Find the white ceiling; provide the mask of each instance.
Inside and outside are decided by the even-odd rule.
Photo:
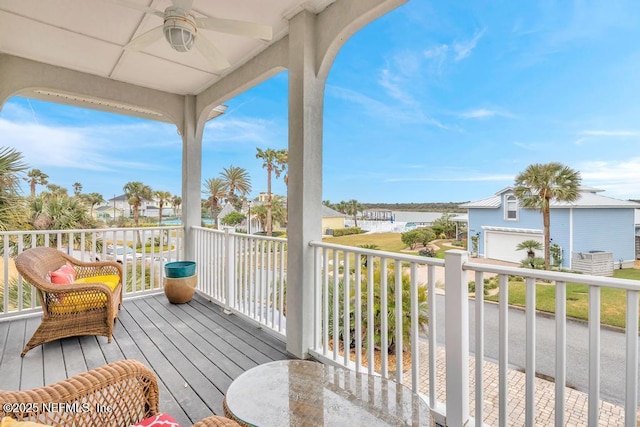
[[[194,0],[193,11],[196,16],[209,16],[260,23],[272,26],[274,37],[270,42],[205,30],[201,33],[219,49],[231,64],[229,69],[217,70],[195,49],[185,53],[175,52],[163,38],[137,52],[122,49],[124,45],[141,34],[163,23],[162,18],[119,5],[108,0],[0,0],[0,52],[24,58],[181,95],[199,93],[252,58],[288,33],[288,19],[304,8],[319,13],[335,0]],[[142,5],[163,11],[171,4],[171,0],[129,0]]]

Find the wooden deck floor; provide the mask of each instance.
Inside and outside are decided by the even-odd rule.
[[[40,317],[0,322],[0,390],[24,390],[50,384],[113,361],[125,359],[137,359],[153,369],[159,378],[161,411],[171,414],[185,427],[211,414],[223,415],[222,399],[231,382],[243,372],[259,364],[289,358],[283,342],[237,316],[223,314],[222,308],[197,295],[189,304],[171,305],[163,294],[125,301],[116,324],[112,343],[108,344],[106,338],[90,336],[60,340],[32,349],[24,358],[20,358],[21,350],[39,324]]]

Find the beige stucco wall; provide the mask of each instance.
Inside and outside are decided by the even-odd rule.
[[[343,217],[325,217],[323,218],[322,219],[322,235],[326,234],[326,230],[329,229],[345,228],[345,218]]]

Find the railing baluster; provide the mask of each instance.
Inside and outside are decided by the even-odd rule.
[[[374,330],[374,315],[373,311],[374,305],[373,291],[374,287],[374,273],[373,258],[371,255],[367,255],[367,329],[367,345],[368,367],[368,374],[374,374],[374,335],[372,331]]]
[[[555,388],[555,426],[565,426],[565,400],[566,372],[566,283],[561,281],[556,281],[556,288],[555,314],[556,334]]]
[[[637,425],[638,391],[638,351],[639,305],[639,291],[627,291],[626,324],[626,379],[625,402],[625,427],[632,427]]]
[[[344,352],[343,362],[345,366],[349,366],[350,358],[350,344],[351,340],[350,333],[350,265],[349,259],[350,253],[344,251],[343,255],[344,259],[343,278],[343,334],[344,338],[343,343],[343,354]]]
[[[388,344],[388,333],[387,335],[388,327],[387,323],[388,315],[388,294],[387,271],[387,257],[381,257],[380,274],[380,301],[381,319],[380,332],[381,342],[380,346],[381,350],[381,376],[384,378],[388,378],[388,350],[387,352]]]
[[[483,377],[484,371],[483,367],[484,357],[484,277],[483,273],[479,271],[475,273],[475,422],[477,427],[482,427],[484,418],[484,382]]]
[[[279,246],[281,255],[280,258],[279,284],[279,294],[280,298],[279,311],[280,315],[279,320],[279,332],[284,332],[284,308],[286,295],[285,294],[285,285],[284,287],[285,279],[285,262],[284,264],[285,256],[285,243],[280,242]]]
[[[322,275],[323,281],[323,296],[322,300],[323,312],[323,354],[327,357],[329,346],[329,303],[330,305],[329,296],[329,272],[328,268],[329,262],[329,253],[327,248],[323,248],[322,264],[323,271]]]
[[[589,289],[588,323],[589,333],[589,366],[588,411],[588,426],[597,426],[599,418],[600,392],[600,323],[601,316],[600,307],[600,288],[592,285]]]
[[[362,363],[362,307],[361,309],[362,301],[362,290],[361,275],[362,269],[361,256],[356,254],[355,259],[355,277],[354,281],[355,291],[355,300],[354,304],[355,314],[355,345],[356,371],[360,371]]]
[[[402,263],[399,261],[395,261],[395,315],[396,321],[395,325],[396,329],[395,337],[396,343],[396,380],[399,384],[403,384],[403,314],[403,300],[402,295],[403,291],[402,276]]]
[[[428,283],[428,303],[429,323],[428,321],[429,341],[429,403],[432,408],[436,408],[437,398],[437,391],[436,387],[438,371],[437,370],[437,348],[436,333],[437,329],[436,324],[436,294],[435,271],[435,266],[431,265],[427,265]]]
[[[499,369],[499,425],[502,427],[508,427],[508,379],[507,375],[508,367],[508,300],[509,296],[508,289],[508,276],[502,273],[499,277]]]
[[[322,296],[322,268],[321,270],[322,256],[321,254],[322,248],[313,247],[314,263],[314,338],[313,345],[315,350],[321,349],[322,343],[322,329],[323,322],[322,315],[323,311]],[[280,316],[280,327],[282,323],[282,300],[279,307],[281,313]],[[282,299],[282,292],[280,292],[280,298]]]
[[[412,365],[412,389],[415,393],[419,393],[419,327],[418,294],[417,271],[417,266],[415,262],[412,262],[410,269],[410,278],[411,282],[410,286],[411,298],[411,348],[414,349],[411,353]]]
[[[333,250],[333,308],[332,312],[333,330],[333,359],[337,361],[338,360],[339,342],[339,254],[338,250]]]
[[[526,401],[525,406],[525,424],[533,426],[535,422],[536,409],[535,404],[535,395],[536,349],[536,281],[532,278],[528,277],[525,284],[526,288],[526,295],[525,299],[526,309],[526,386],[525,397]]]

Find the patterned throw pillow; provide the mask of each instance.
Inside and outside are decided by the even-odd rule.
[[[153,416],[141,421],[136,424],[130,427],[180,427],[176,420],[170,416],[162,413]]]
[[[56,270],[49,273],[51,283],[56,284],[68,284],[74,282],[76,278],[76,273],[72,265],[68,262]]]

